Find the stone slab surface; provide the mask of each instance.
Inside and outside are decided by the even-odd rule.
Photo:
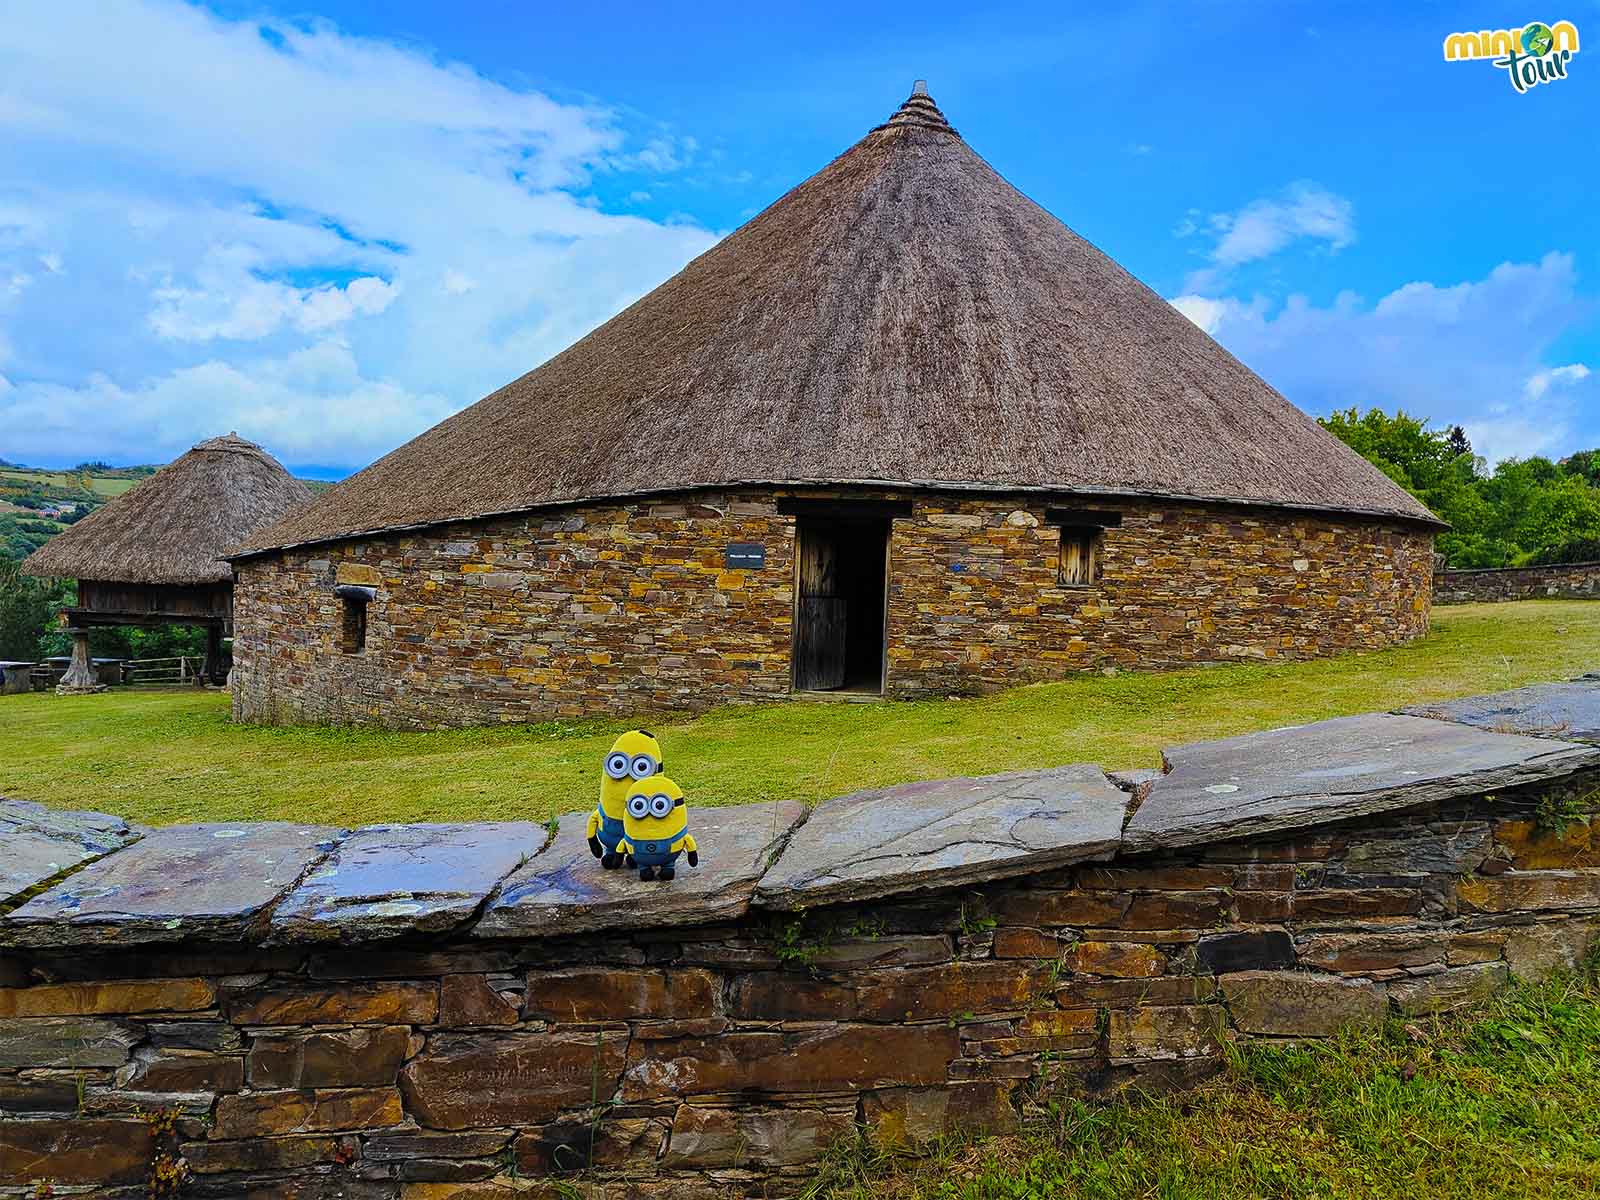
[[[1116,852],[1129,798],[1096,766],[1081,764],[1052,769],[914,783],[857,793],[821,804],[797,833],[757,889],[758,906],[788,910],[966,884],[1079,862],[1111,858]]]
[[[666,883],[641,881],[634,870],[604,870],[588,849],[586,834],[587,811],[562,816],[550,847],[509,877],[472,932],[477,937],[544,937],[586,931],[700,924],[735,918],[747,912],[755,884],[768,867],[774,852],[806,813],[803,805],[793,801],[720,808],[690,808],[689,827],[699,846],[699,865],[691,868],[684,857],[678,860],[675,879]]]
[[[1435,704],[1416,706],[1402,710],[1407,714],[1455,722],[1494,732],[1548,737],[1571,741],[1600,742],[1600,679],[1586,679],[1578,681],[1542,684]]]
[[[1123,833],[1125,853],[1253,837],[1564,777],[1576,771],[1600,767],[1600,748],[1556,740],[1492,733],[1457,724],[1406,715],[1366,714],[1173,748],[1164,753],[1169,770],[1155,783]]]
[[[5,904],[28,890],[81,863],[122,848],[138,838],[142,831],[116,817],[90,812],[59,811],[34,803],[0,797],[0,906]]]
[[[544,826],[529,822],[385,825],[360,828],[346,837],[273,912],[271,927],[273,940],[367,941],[454,929],[469,919],[505,876],[542,851],[550,836]]]
[[[0,1021],[0,1069],[77,1068],[117,1068],[127,1062],[131,1050],[143,1037],[143,1033],[122,1022],[97,1018],[67,1017]]]
[[[0,919],[0,944],[32,947],[121,945],[188,940],[233,941],[245,937],[254,921],[332,847],[342,830],[286,823],[176,825],[156,829],[128,849],[94,863]]]

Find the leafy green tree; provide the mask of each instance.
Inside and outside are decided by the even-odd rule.
[[[1578,452],[1562,460],[1560,466],[1564,472],[1584,478],[1592,485],[1600,486],[1600,450],[1588,450]]]
[[[1536,562],[1576,561],[1591,556],[1600,542],[1600,451],[1582,451],[1557,463],[1543,457],[1504,460],[1490,472],[1459,425],[1443,431],[1429,429],[1428,422],[1401,411],[1391,415],[1374,408],[1363,415],[1353,408],[1334,413],[1320,422],[1409,491],[1452,526],[1436,543],[1450,566],[1457,568],[1504,567]]]
[[[51,584],[22,574],[18,563],[0,557],[0,658],[15,661],[36,661],[45,654],[48,636],[54,624],[56,611],[71,599],[71,585]]]

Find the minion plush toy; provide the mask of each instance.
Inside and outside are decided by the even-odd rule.
[[[699,857],[695,839],[688,832],[687,812],[682,789],[668,777],[659,775],[653,778],[635,782],[628,789],[624,819],[624,835],[617,848],[627,857],[628,866],[638,866],[640,879],[668,881],[675,877],[675,863],[680,853],[686,852],[689,865],[698,866]]]
[[[625,808],[630,785],[647,779],[663,770],[662,749],[653,735],[644,730],[631,730],[619,736],[605,757],[598,805],[588,820],[587,833],[589,848],[605,868],[612,869],[622,865],[623,858],[617,847],[624,834]]]

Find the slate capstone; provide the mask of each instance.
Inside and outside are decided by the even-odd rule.
[[[1454,722],[1496,732],[1549,737],[1572,741],[1600,742],[1600,677],[1587,676],[1575,681],[1542,684],[1434,704],[1414,706],[1403,710],[1407,714]]]
[[[0,906],[53,877],[84,862],[118,850],[136,840],[142,832],[119,818],[98,813],[59,811],[36,803],[0,798]]]
[[[1363,714],[1166,750],[1167,773],[1155,783],[1123,832],[1125,853],[1258,836],[1560,778],[1600,766],[1600,748],[1548,739],[1492,733],[1442,721],[1397,714]]]
[[[483,912],[472,934],[484,938],[550,937],[579,932],[702,924],[737,918],[754,904],[782,911],[967,885],[1133,852],[1252,837],[1560,779],[1600,767],[1600,746],[1491,731],[1435,715],[1368,714],[1169,749],[1164,774],[1130,773],[1118,781],[1084,765],[901,785],[846,796],[821,805],[810,818],[796,801],[694,811],[691,821],[703,858],[670,883],[641,882],[633,871],[603,871],[585,844],[586,811],[564,816],[554,837],[534,823],[384,825],[355,832],[282,823],[184,825],[140,833],[116,818],[0,800],[0,879],[9,897],[96,859],[0,919],[0,946],[61,947],[250,939],[356,942],[458,929]],[[1368,881],[1420,864],[1449,874],[1472,869],[1488,848],[1488,825],[1457,822],[1402,839],[1373,837],[1353,843],[1336,867]],[[1583,734],[1589,730],[1598,680],[1545,686],[1452,702],[1455,712],[1480,725],[1518,719],[1545,730],[1548,719]],[[1218,971],[1287,966],[1281,945],[1218,940],[1202,949]],[[1516,874],[1476,884],[1483,890],[1524,883]],[[1490,912],[1514,901],[1489,895],[1474,903]]]
[[[381,825],[358,829],[348,836],[275,908],[270,925],[274,941],[371,941],[417,933],[448,931],[469,920],[502,879],[543,849],[550,836],[544,826],[529,822]]]
[[[1078,862],[1110,859],[1116,851],[1129,797],[1096,766],[1075,765],[1051,769],[913,783],[856,793],[821,804],[795,836],[756,890],[759,906],[789,910],[986,881]]]
[[[698,924],[736,918],[748,910],[754,886],[806,809],[796,801],[779,801],[765,804],[691,809],[690,828],[699,845],[699,866],[691,867],[680,859],[674,881],[641,882],[636,871],[603,869],[587,847],[586,832],[587,811],[561,816],[556,836],[548,848],[510,876],[473,930],[475,937],[546,937],[584,931]]]
[[[98,946],[186,941],[234,941],[245,937],[255,921],[330,849],[342,830],[286,823],[184,824],[159,828],[128,849],[94,863],[0,919],[0,945],[31,947]]]

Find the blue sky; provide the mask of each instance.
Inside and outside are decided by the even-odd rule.
[[[895,108],[919,76],[969,142],[1013,183],[1156,289],[1309,412],[1375,404],[1463,424],[1489,459],[1600,446],[1600,154],[1600,4],[1541,12],[1511,5],[1135,4],[1094,8],[1052,5],[605,6],[375,2],[291,4],[20,0],[0,25],[0,458],[46,464],[165,461],[202,437],[237,428],[297,468],[333,475],[361,466],[561,349],[841,152]],[[1572,58],[1568,78],[1518,94],[1488,62],[1444,62],[1441,39],[1457,29],[1507,28],[1570,19],[1593,48]]]

